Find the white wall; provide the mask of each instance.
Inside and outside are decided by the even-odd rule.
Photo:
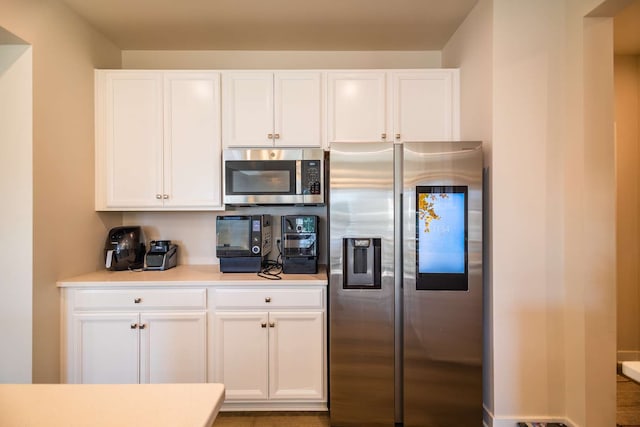
[[[142,225],[147,242],[151,240],[170,240],[179,245],[178,252],[178,264],[219,264],[215,249],[216,241],[216,215],[268,214],[272,215],[272,235],[274,241],[281,238],[280,221],[281,215],[317,215],[319,219],[320,239],[318,243],[319,247],[319,263],[326,264],[328,259],[327,254],[325,236],[327,229],[327,206],[314,207],[268,206],[263,207],[247,207],[237,208],[231,211],[203,212],[126,212],[123,216],[124,225]],[[269,259],[276,259],[278,252],[275,244],[272,251],[268,256]]]
[[[152,69],[156,68],[175,69],[334,69],[339,68],[354,69],[361,68],[365,69],[378,68],[439,68],[441,63],[441,51],[147,51],[131,50],[122,52],[122,67],[126,69]]]
[[[564,3],[553,0],[515,2],[506,0],[495,0],[494,6],[493,81],[493,173],[492,177],[493,253],[494,367],[495,417],[499,420],[508,420],[515,415],[531,419],[564,416],[563,315],[564,300],[562,219],[564,210],[562,164],[565,153],[563,144],[564,102],[564,46],[562,42],[566,37]]]
[[[32,160],[32,48],[27,45],[0,45],[0,195],[3,207],[0,211],[0,234],[3,248],[0,254],[0,344],[0,383],[30,383],[32,378],[32,274],[33,264],[31,255],[33,250],[32,215],[33,197]]]
[[[577,427],[615,425],[615,311],[614,180],[612,120],[612,19],[584,18],[604,2],[595,0],[485,0],[481,0],[443,51],[443,66],[462,66],[462,131],[466,138],[484,138],[491,141],[487,163],[491,167],[490,186],[491,302],[492,318],[488,324],[492,333],[485,339],[493,343],[485,385],[486,424],[512,427],[516,421],[564,420]],[[484,74],[490,74],[491,88],[482,87]],[[611,14],[619,5],[605,8]],[[464,117],[476,113],[479,117]]]
[[[33,344],[32,354],[22,354],[26,361],[32,358],[33,382],[59,382],[59,294],[55,280],[95,270],[100,267],[106,230],[121,223],[121,213],[99,214],[94,211],[93,74],[94,68],[119,67],[121,63],[120,51],[61,2],[44,0],[0,0],[0,26],[33,46],[33,153],[32,164],[21,164],[21,159],[14,156],[6,160],[21,165],[19,175],[32,177],[34,189],[26,191],[33,200],[32,220],[29,229],[33,231],[33,251],[20,252],[17,256],[10,245],[3,244],[3,249],[12,251],[3,256],[19,257],[33,264],[32,299],[14,302],[18,304],[32,304],[33,330],[27,337]],[[20,324],[21,318],[4,318],[2,327]],[[3,210],[13,210],[12,204],[3,204]],[[11,183],[21,182],[11,177]]]

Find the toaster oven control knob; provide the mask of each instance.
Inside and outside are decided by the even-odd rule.
[[[251,248],[253,249],[251,249],[254,254],[259,254],[260,252],[260,247],[256,245]]]

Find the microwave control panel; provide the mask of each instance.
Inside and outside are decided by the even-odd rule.
[[[321,194],[321,164],[320,160],[302,160],[302,188],[303,194]]]

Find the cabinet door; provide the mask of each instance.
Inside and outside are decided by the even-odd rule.
[[[221,207],[220,93],[219,73],[166,73],[164,79],[165,114],[164,127],[164,185],[163,198],[165,207],[178,208],[202,208]]]
[[[271,399],[322,399],[324,395],[324,312],[270,312],[269,317],[269,363],[270,367],[269,394]]]
[[[386,76],[385,72],[361,72],[357,73],[328,73],[328,134],[329,142],[339,141],[344,142],[366,142],[391,140],[387,135]]]
[[[273,73],[269,72],[249,73],[223,73],[223,109],[222,113],[223,121],[222,133],[224,147],[240,146],[269,147],[273,146]]]
[[[459,139],[459,133],[458,70],[430,70],[421,72],[409,73],[393,73],[394,138],[397,142],[420,141],[443,141]]]
[[[275,106],[274,133],[276,146],[305,146],[320,147],[322,142],[321,123],[322,118],[321,113],[322,102],[321,93],[322,75],[318,72],[280,72],[275,74]]]
[[[97,100],[101,105],[97,109],[97,169],[96,174],[97,209],[110,208],[141,208],[162,206],[162,131],[163,125],[162,74],[155,72],[133,72],[98,72]]]
[[[214,315],[215,381],[225,384],[226,400],[255,400],[268,398],[268,317],[266,312],[219,312]]]
[[[141,351],[140,364],[141,372],[140,383],[201,383],[206,382],[206,312],[202,312],[160,313],[141,313],[140,318],[140,335]]]
[[[73,332],[72,360],[73,366],[73,374],[70,379],[73,383],[112,383],[133,384],[138,383],[139,379],[138,361],[139,357],[138,322],[138,313],[98,313],[94,314],[72,314]]]

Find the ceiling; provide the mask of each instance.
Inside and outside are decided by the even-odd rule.
[[[61,0],[123,50],[411,50],[441,50],[479,0],[217,0]],[[617,54],[640,55],[640,0],[634,1],[614,17],[614,49]]]
[[[62,0],[122,50],[441,50],[478,0],[253,0]]]

